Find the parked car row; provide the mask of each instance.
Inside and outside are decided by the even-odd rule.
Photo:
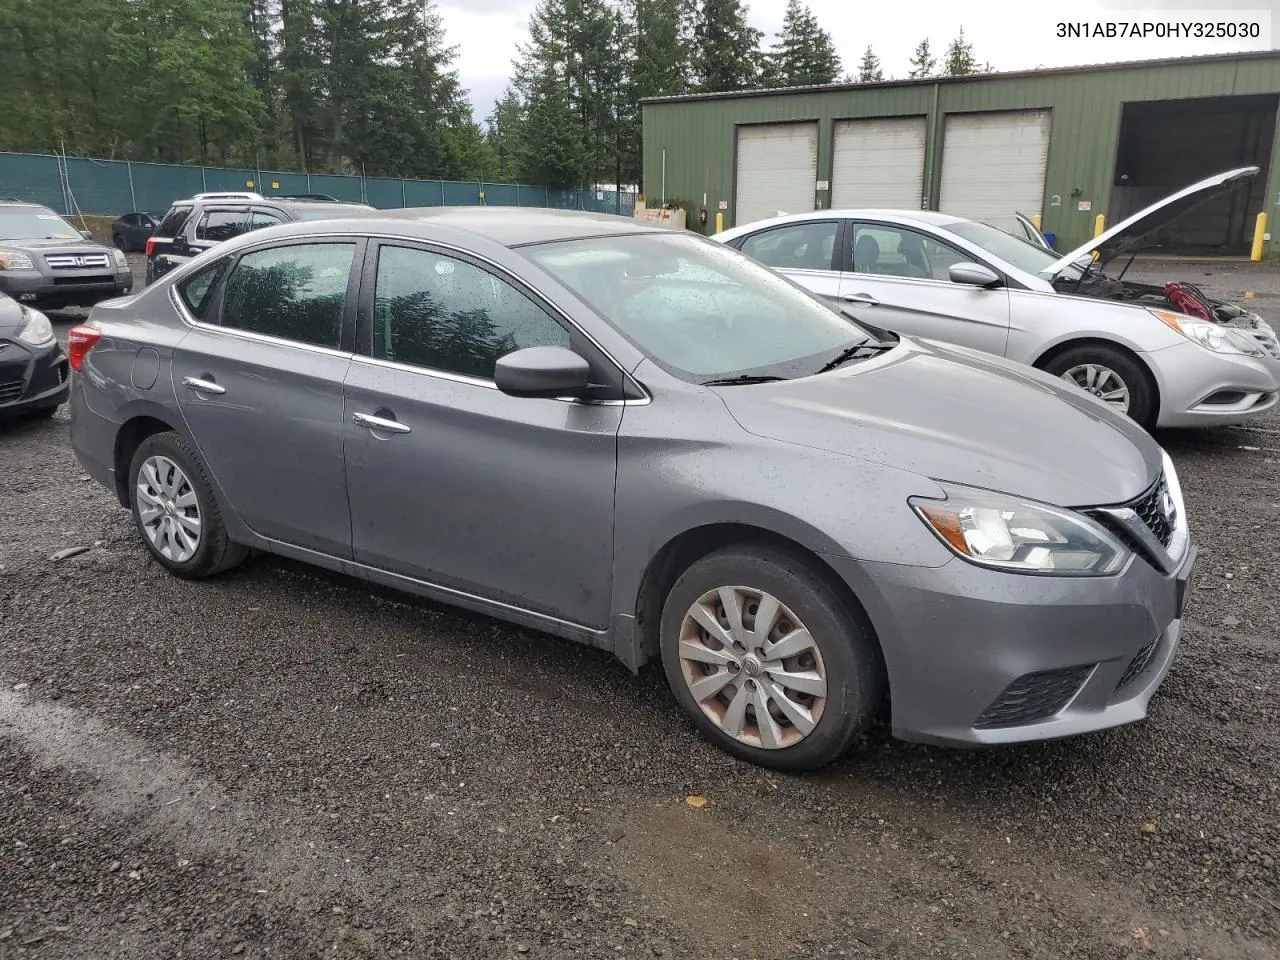
[[[178,576],[203,579],[235,566],[251,549],[292,557],[610,650],[632,669],[658,658],[681,708],[708,738],[736,756],[777,769],[805,770],[833,760],[885,709],[896,736],[946,744],[991,744],[1066,736],[1138,720],[1171,666],[1195,555],[1175,465],[1120,405],[1015,359],[897,333],[897,325],[845,316],[743,250],[660,225],[600,215],[514,208],[353,211],[320,220],[325,204],[234,201],[230,218],[241,227],[269,208],[291,222],[241,233],[192,256],[227,197],[174,205],[151,247],[182,235],[187,247],[140,292],[99,304],[70,334],[72,444],[81,465],[131,511],[141,540],[157,562]],[[972,255],[921,281],[1012,302],[1017,273],[1001,270],[958,234],[948,245]],[[863,237],[853,216],[791,252],[824,251],[829,274]],[[919,263],[884,233],[908,223],[884,217],[867,234],[893,263]],[[1213,349],[1140,308],[1127,308],[1179,339],[1210,356]],[[925,261],[945,225],[924,219]],[[1048,291],[1032,292],[1047,304],[1087,302]]]

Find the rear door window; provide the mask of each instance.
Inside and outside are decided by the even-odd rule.
[[[196,228],[196,240],[212,242],[225,242],[247,231],[247,210],[208,210],[202,216]]]
[[[335,349],[340,346],[342,321],[356,244],[352,242],[293,244],[256,250],[242,256],[228,278],[222,299],[221,326],[313,345]]]
[[[193,208],[189,206],[173,206],[165,214],[156,230],[156,234],[161,237],[168,238],[177,237],[182,231],[190,217]]]

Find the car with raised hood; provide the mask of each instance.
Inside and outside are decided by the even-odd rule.
[[[0,420],[20,415],[50,417],[67,398],[70,388],[70,370],[67,358],[57,340],[51,322],[42,312],[18,303],[0,292]]]
[[[706,737],[740,758],[779,769],[805,770],[835,759],[884,708],[898,737],[951,744],[996,744],[1082,734],[1141,719],[1174,658],[1194,552],[1175,465],[1150,436],[1108,405],[1045,373],[975,351],[865,329],[741,253],[693,234],[620,217],[525,208],[436,208],[270,228],[234,239],[194,259],[138,294],[100,306],[69,337],[73,373],[71,439],[78,461],[131,512],[144,549],[172,574],[197,580],[234,567],[251,549],[293,558],[608,650],[634,671],[658,659],[681,708]]]
[[[128,293],[133,285],[132,271],[123,252],[95,243],[89,230],[78,230],[48,207],[17,200],[0,200],[0,291],[20,302],[37,308],[54,310],[69,307],[88,307],[107,299]]]
[[[715,238],[786,274],[832,305],[876,326],[917,337],[941,340],[998,355],[1047,371],[1099,397],[1147,428],[1239,423],[1265,413],[1280,400],[1280,344],[1272,327],[1253,312],[1207,298],[1191,284],[1144,285],[1103,273],[1121,254],[1138,252],[1146,239],[1178,216],[1254,176],[1259,168],[1249,166],[1205,179],[1129,217],[1073,251],[1059,256],[1028,220],[1020,237],[990,225],[932,211],[876,210],[825,210],[758,221],[718,233]]]

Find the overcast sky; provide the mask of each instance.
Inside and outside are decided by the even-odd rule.
[[[1230,10],[1267,11],[1280,28],[1280,0],[1216,0],[1223,9],[1214,12],[1215,0],[1079,0],[1054,5],[1056,12],[1033,13],[1034,5],[985,0],[964,4],[951,0],[911,0],[904,4],[889,1],[857,6],[857,16],[850,16],[850,0],[808,0],[808,4],[832,36],[847,69],[854,68],[869,43],[881,59],[886,76],[905,77],[913,47],[927,35],[935,54],[940,54],[962,25],[980,63],[988,60],[997,71],[1264,49],[1275,46],[1265,28],[1258,40],[1094,39],[1056,39],[1056,22],[1069,18],[1072,22],[1140,19],[1143,11],[1164,17],[1177,10],[1179,18],[1198,11],[1201,19],[1229,20]],[[457,66],[462,84],[469,92],[478,120],[487,117],[506,85],[519,44],[526,40],[528,19],[537,0],[441,0],[447,42],[459,46]],[[751,22],[771,39],[780,27],[786,0],[754,0],[748,8]]]

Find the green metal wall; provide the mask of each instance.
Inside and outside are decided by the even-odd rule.
[[[656,204],[664,193],[663,152],[665,147],[665,197],[701,205],[705,195],[708,212],[707,232],[712,232],[719,202],[726,202],[725,227],[733,225],[735,130],[736,125],[788,121],[819,121],[818,180],[831,180],[833,123],[840,119],[925,115],[930,123],[925,162],[925,206],[935,208],[940,182],[943,121],[948,113],[1044,108],[1053,110],[1042,228],[1057,234],[1059,249],[1071,249],[1091,236],[1096,213],[1108,211],[1123,102],[1280,92],[1280,52],[1274,55],[1104,68],[1086,72],[1048,72],[952,81],[875,85],[859,88],[646,103],[643,109],[644,192],[649,204]],[[1270,220],[1280,216],[1280,150],[1273,143],[1266,195]],[[1280,222],[1275,222],[1267,255],[1280,255]],[[829,206],[829,194],[814,193],[817,207]],[[1091,211],[1078,211],[1077,200],[1091,200]],[[1061,206],[1048,205],[1053,196],[1061,197]]]

